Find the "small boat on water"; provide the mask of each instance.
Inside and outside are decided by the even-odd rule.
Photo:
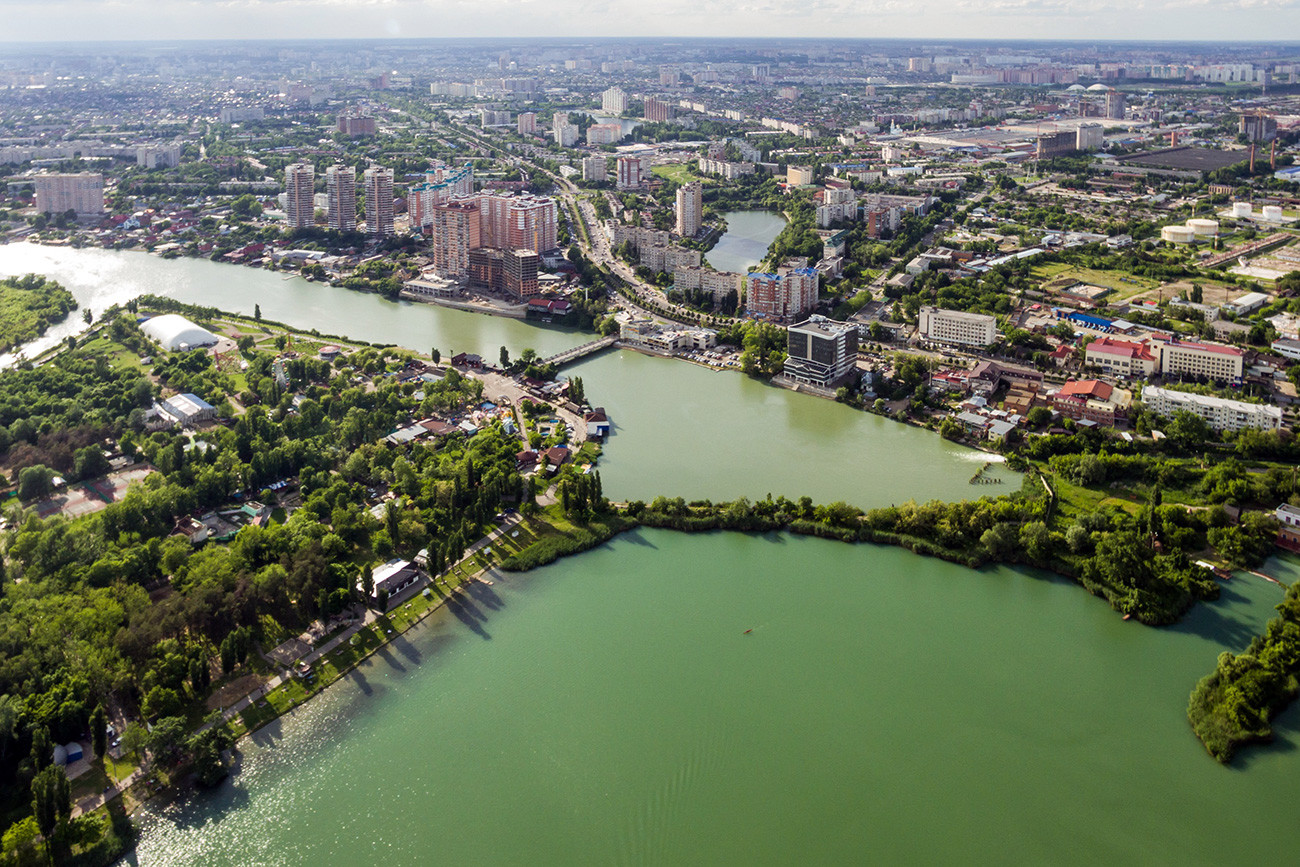
[[[753,632],[753,628],[752,628],[745,630],[743,634],[746,635],[750,634]]]

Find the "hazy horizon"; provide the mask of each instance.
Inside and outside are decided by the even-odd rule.
[[[625,0],[595,3],[584,0],[556,0],[544,4],[529,0],[166,0],[48,0],[0,0],[0,8],[7,8],[5,43],[129,42],[239,40],[257,41],[329,39],[442,38],[462,39],[797,38],[873,39],[1011,41],[1192,42],[1260,42],[1278,44],[1277,34],[1300,34],[1300,0],[1241,0],[1212,4],[1206,0],[1087,4],[1058,0],[939,0],[915,5],[898,0],[869,0],[864,4],[839,0],[754,0],[732,4],[718,0],[667,0],[653,5]]]

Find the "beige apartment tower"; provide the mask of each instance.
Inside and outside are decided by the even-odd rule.
[[[288,225],[292,228],[307,228],[314,225],[314,166],[307,163],[294,163],[285,167],[285,186],[286,202],[285,207]]]
[[[355,169],[349,166],[335,165],[326,169],[326,176],[328,207],[328,224],[331,229],[342,232],[354,232],[357,224],[356,215],[356,184]]]
[[[366,222],[367,234],[376,237],[386,237],[394,234],[394,205],[393,184],[394,176],[392,168],[370,167],[364,173]]]

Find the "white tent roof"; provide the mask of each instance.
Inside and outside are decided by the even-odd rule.
[[[176,314],[165,314],[150,318],[141,325],[142,331],[148,336],[157,341],[168,351],[184,350],[214,345],[218,340],[215,335],[183,317]]]

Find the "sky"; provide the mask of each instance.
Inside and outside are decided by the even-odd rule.
[[[1300,0],[895,0],[492,0],[0,0],[0,42],[126,40],[435,37],[551,36],[566,37],[623,36],[936,38],[1161,40],[1300,40]]]

